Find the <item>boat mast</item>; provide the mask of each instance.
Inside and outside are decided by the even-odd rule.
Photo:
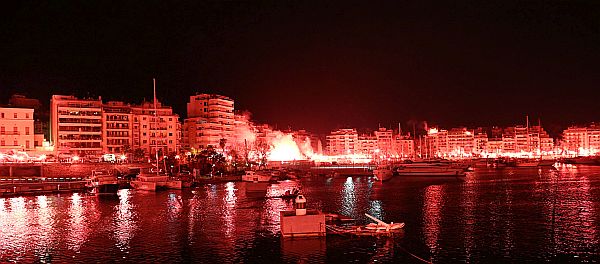
[[[156,89],[156,85],[155,78],[153,78],[153,94],[154,98],[153,102],[154,108],[154,117],[155,115],[154,121],[155,139],[156,145],[155,143],[156,149],[155,148],[156,164],[156,169],[157,177],[159,174],[159,169],[158,150],[158,140],[156,136],[156,128],[158,115],[157,114],[157,106]]]

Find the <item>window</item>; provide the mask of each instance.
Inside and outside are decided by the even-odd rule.
[[[204,102],[204,106],[207,106],[207,102]]]
[[[18,127],[14,126],[16,127],[13,127],[13,131],[15,135],[16,134],[18,133]]]
[[[146,144],[147,142],[147,140],[143,140],[143,144]]]
[[[174,134],[170,133],[169,132],[169,136],[172,136]]]
[[[0,113],[0,117],[3,118],[5,117],[5,114],[4,113]]]
[[[172,144],[174,142],[171,140],[169,140],[169,144]]]
[[[147,125],[143,125],[143,128],[147,128]]]
[[[29,119],[29,113],[26,113],[26,118]]]
[[[146,120],[146,117],[143,117],[143,120]]]
[[[18,142],[19,141],[15,140],[12,142],[14,143],[13,146],[18,146]]]
[[[5,146],[5,140],[0,140],[0,146]]]
[[[29,149],[30,147],[30,141],[28,140],[26,140],[26,148]]]
[[[144,131],[143,136],[146,136],[148,134],[145,132]]]
[[[207,112],[207,108],[204,108],[204,112]]]
[[[18,114],[16,113],[14,113],[14,118],[17,118],[18,116]]]
[[[169,118],[169,121],[172,121],[172,118]]]

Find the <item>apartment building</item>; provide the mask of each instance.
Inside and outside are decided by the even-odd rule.
[[[233,144],[235,140],[234,135],[235,118],[234,115],[234,100],[225,96],[214,94],[197,94],[190,97],[190,102],[187,103],[187,117],[184,122],[183,129],[184,145],[190,148],[202,149],[209,146],[218,147],[223,142],[227,145]]]
[[[57,154],[62,153],[70,153],[77,154],[81,156],[88,155],[98,155],[102,153],[102,104],[101,97],[93,98],[80,99],[73,96],[59,95],[53,95],[51,99],[50,117],[51,115],[50,129],[51,141],[55,147],[54,149]]]
[[[34,113],[34,109],[20,108],[0,107],[0,150],[9,150],[30,151],[35,149],[34,132],[34,121],[33,117]]]
[[[338,129],[340,130],[332,131],[326,138],[327,144],[327,148],[329,155],[344,155],[353,154],[357,153],[358,135],[356,129]]]
[[[133,119],[132,140],[132,149],[142,149],[148,155],[153,156],[157,153],[164,155],[171,153],[175,153],[179,151],[178,143],[180,138],[178,130],[179,116],[175,114],[170,106],[165,106],[157,101],[156,103],[148,102],[144,102],[139,105],[131,105],[131,114]]]
[[[104,153],[112,153],[114,154],[132,150],[133,134],[133,125],[132,110],[130,105],[123,102],[109,101],[103,105],[102,118],[103,116],[103,126],[102,130],[103,142],[102,146]]]

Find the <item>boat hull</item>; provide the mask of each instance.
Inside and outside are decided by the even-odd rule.
[[[157,187],[157,183],[155,182],[137,181],[131,181],[130,184],[132,188],[140,190],[149,191],[156,191]]]
[[[390,180],[393,176],[393,173],[391,169],[377,169],[373,170],[373,172],[374,176],[380,181],[386,181]]]
[[[118,183],[114,183],[116,184],[103,184],[96,186],[92,189],[92,193],[100,195],[109,194],[109,195],[113,195],[117,194],[120,186]]]

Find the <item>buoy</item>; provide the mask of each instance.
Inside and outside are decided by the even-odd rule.
[[[302,195],[298,195],[295,199],[295,211],[297,216],[306,215],[306,200],[304,196]]]

